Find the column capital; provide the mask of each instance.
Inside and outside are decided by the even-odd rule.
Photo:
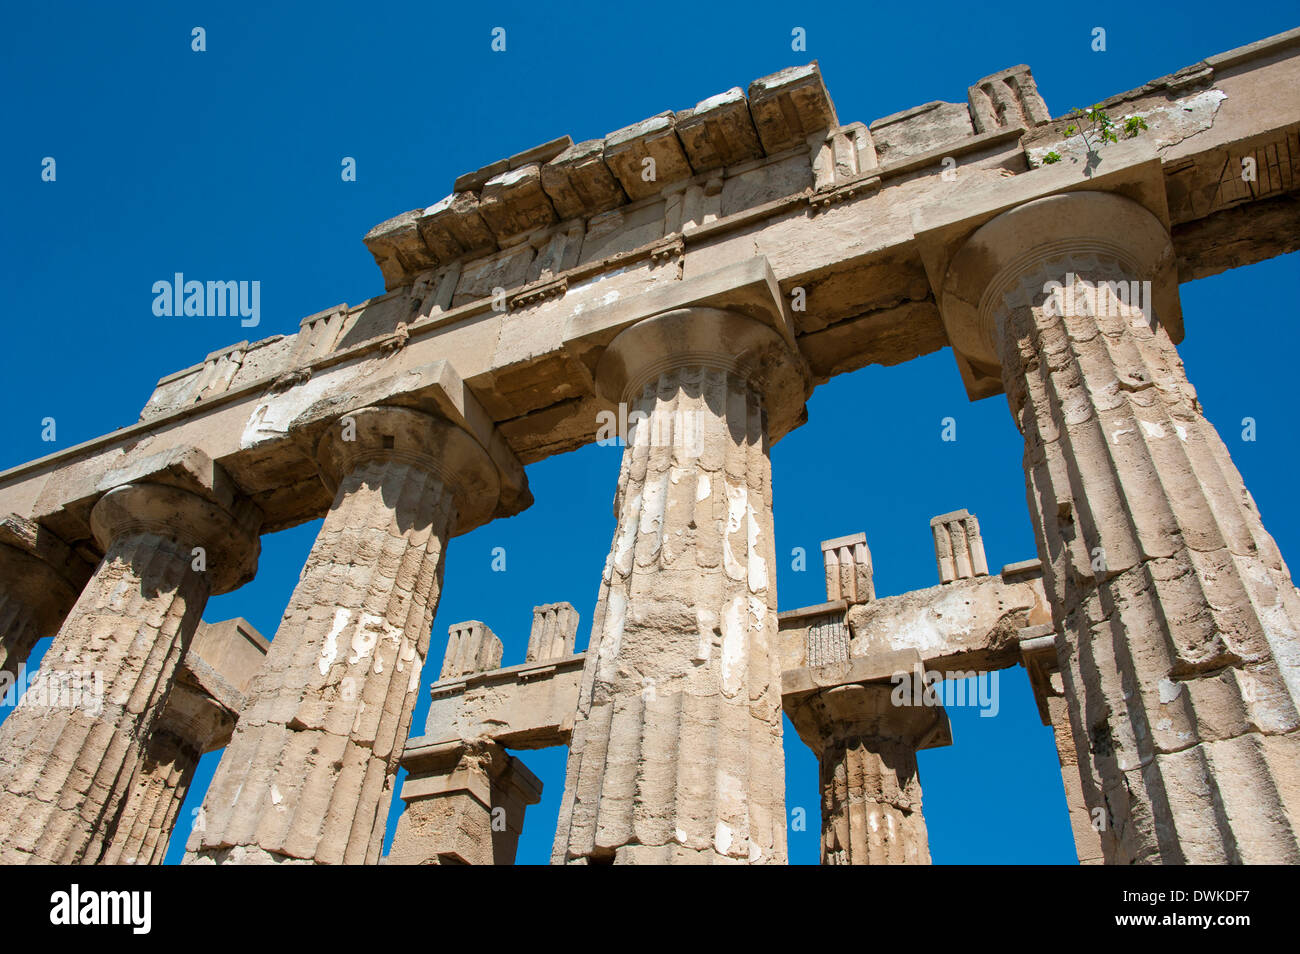
[[[93,566],[40,524],[12,513],[0,517],[0,577],[10,595],[16,596],[32,614],[35,623],[42,635],[53,635],[93,573]]]
[[[173,541],[184,547],[202,547],[206,553],[206,571],[210,576],[210,592],[217,594],[234,590],[254,577],[260,549],[261,511],[247,499],[237,497],[221,503],[204,495],[172,485],[143,481],[124,484],[108,491],[95,503],[90,515],[90,526],[97,543],[106,553],[114,541],[128,535],[147,533]]]
[[[407,408],[387,406],[372,406],[349,412],[333,422],[318,442],[316,457],[321,479],[334,494],[345,477],[373,460],[406,463],[434,473],[454,495],[458,519],[452,534],[461,535],[492,519],[501,495],[501,478],[487,450],[463,428],[447,420]]]
[[[623,329],[606,347],[595,368],[596,393],[611,403],[633,403],[647,386],[665,372],[691,366],[721,369],[741,375],[761,395],[768,419],[768,433],[774,442],[806,419],[805,401],[811,389],[804,361],[772,326],[738,313],[714,307],[696,306],[669,310],[643,319]]]
[[[840,685],[822,689],[785,708],[801,739],[820,757],[826,749],[836,744],[862,739],[895,741],[915,750],[951,745],[951,732],[946,711],[940,703],[928,704],[922,699],[912,699],[902,704],[896,703],[897,687],[893,682],[869,682]]]
[[[973,399],[1000,392],[999,317],[1006,312],[1006,296],[1016,293],[1023,282],[1033,279],[1036,287],[1024,289],[1031,297],[1046,298],[1049,293],[1043,286],[1049,274],[1062,284],[1070,272],[1088,268],[1100,259],[1118,263],[1133,281],[1150,281],[1154,310],[1174,341],[1181,339],[1182,322],[1174,255],[1170,233],[1157,217],[1137,202],[1116,193],[1083,190],[1039,198],[999,213],[968,236],[949,261],[937,297],[947,335],[962,365]]]

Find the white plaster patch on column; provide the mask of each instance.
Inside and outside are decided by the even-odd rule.
[[[1186,442],[1187,438],[1187,431],[1185,426],[1175,422],[1174,427],[1175,431],[1180,441]]]
[[[338,656],[338,638],[350,619],[351,613],[347,608],[337,608],[335,614],[334,621],[331,629],[324,640],[318,665],[319,671],[322,676],[327,675],[329,669]]]
[[[723,542],[724,567],[727,576],[733,580],[745,580],[747,575],[747,567],[743,565],[735,558],[731,545],[731,535],[741,530],[747,507],[747,487],[734,485],[724,482],[728,500],[728,509],[727,524],[724,531]]]
[[[352,654],[348,661],[349,665],[353,665],[370,656],[378,642],[380,634],[386,624],[383,618],[372,614],[363,614],[351,642]],[[380,672],[381,668],[375,671]]]
[[[741,688],[747,653],[745,597],[738,595],[727,605],[724,616],[721,661],[721,688],[724,695],[729,698],[734,697]]]
[[[608,594],[604,627],[599,648],[599,677],[606,682],[612,681],[617,664],[625,623],[627,604],[626,595],[620,590],[611,588]]]
[[[637,517],[641,510],[641,497],[639,493],[624,507],[623,522],[619,529],[618,538],[612,554],[615,569],[621,574],[625,576],[631,572],[632,566],[632,557],[635,541],[635,531],[637,524]]]
[[[761,554],[759,543],[762,529],[757,519],[754,507],[747,503],[746,512],[748,559],[748,585],[751,593],[763,593],[768,588],[768,569],[766,560]]]
[[[733,833],[730,827],[723,821],[719,820],[716,826],[714,843],[718,852],[724,855],[728,854],[730,848],[733,840]]]
[[[1112,433],[1111,438],[1113,443],[1118,444],[1121,436],[1128,433],[1134,433],[1133,429],[1117,429]]]
[[[711,610],[701,608],[697,610],[697,628],[699,641],[694,661],[699,663],[707,662],[711,655],[714,630],[717,625],[717,615]]]
[[[648,564],[656,558],[661,548],[667,495],[667,489],[662,478],[652,480],[648,479],[643,488],[643,504],[640,511],[639,533],[644,536],[648,536],[653,540],[653,544],[646,558]]]
[[[710,496],[711,489],[709,477],[706,473],[700,472],[698,474],[696,489],[696,502],[702,502]]]
[[[272,803],[276,806],[279,811],[283,812],[285,809],[282,805],[283,797],[277,786],[273,783],[270,789],[270,795]]]
[[[1150,422],[1143,420],[1138,420],[1146,435],[1153,438],[1162,438],[1167,435],[1162,425],[1158,422]]]

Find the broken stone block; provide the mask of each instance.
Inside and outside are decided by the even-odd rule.
[[[658,194],[665,185],[691,177],[693,173],[674,127],[673,112],[667,111],[609,134],[605,139],[604,152],[605,162],[632,201]]]
[[[479,621],[467,621],[451,625],[449,629],[449,639],[439,679],[449,679],[500,668],[503,652],[502,642],[487,625]]]
[[[816,62],[807,65],[789,68],[754,81],[748,91],[750,111],[764,150],[769,155],[797,146],[815,131],[839,125],[834,108]]]
[[[438,264],[438,259],[425,243],[417,224],[422,214],[420,210],[413,210],[385,221],[371,229],[363,240],[379,267],[387,290],[402,286],[410,281],[412,275]]]
[[[884,164],[927,152],[974,135],[970,112],[965,104],[935,101],[875,120],[870,127],[880,159]]]
[[[526,660],[530,662],[564,658],[574,653],[579,616],[573,606],[566,602],[535,606]]]
[[[627,202],[627,196],[604,161],[604,140],[596,139],[572,145],[552,160],[541,167],[541,184],[561,220],[593,216],[612,209]]]
[[[963,509],[937,516],[931,520],[936,556],[941,583],[949,583],[955,580],[988,575],[988,567],[977,518]]]
[[[431,264],[449,262],[468,254],[496,248],[496,239],[481,216],[479,198],[472,193],[454,193],[426,209],[418,219],[419,232],[434,259]]]
[[[454,181],[453,192],[480,192],[489,181],[507,171],[521,168],[528,165],[538,165],[546,163],[562,153],[572,145],[572,138],[566,135],[529,149],[505,159],[498,160],[473,172],[461,175]]]
[[[971,120],[977,133],[990,132],[999,128],[1021,126],[1027,129],[1050,122],[1051,115],[1037,88],[1029,67],[1023,64],[997,72],[980,80],[969,88],[968,93]]]
[[[845,600],[851,603],[866,603],[875,598],[871,558],[864,532],[821,542],[825,564],[828,601]]]
[[[552,225],[556,222],[555,210],[541,186],[540,166],[535,163],[507,171],[491,179],[485,184],[480,198],[479,211],[483,220],[500,241]]]
[[[761,158],[763,154],[744,93],[738,86],[730,90],[704,100],[691,109],[679,111],[675,116],[677,133],[694,171],[698,173]]]

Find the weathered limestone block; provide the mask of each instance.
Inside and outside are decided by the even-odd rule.
[[[467,621],[451,625],[449,629],[449,638],[439,679],[447,679],[500,668],[503,654],[503,644],[487,625],[479,621]]]
[[[417,209],[396,216],[373,227],[366,235],[363,240],[379,267],[387,290],[391,290],[407,283],[412,275],[437,265],[441,258],[429,248],[422,236],[419,224],[423,211]]]
[[[65,544],[40,525],[15,514],[0,516],[0,672],[15,678],[38,640],[57,631],[89,578],[91,567]]]
[[[814,188],[818,193],[833,190],[878,170],[877,149],[871,133],[863,123],[853,123],[846,126],[813,133],[808,139],[810,149]],[[878,188],[879,180],[875,179],[872,186]]]
[[[527,805],[539,802],[543,784],[522,762],[488,739],[407,750],[402,763],[409,770],[400,795],[405,803],[386,862],[393,864],[420,865],[430,864],[513,865]]]
[[[934,517],[930,523],[941,585],[956,580],[988,575],[988,566],[977,518],[963,509]]]
[[[430,689],[431,701],[422,737],[408,740],[407,750],[448,741],[469,741],[487,737],[513,749],[535,749],[569,744],[580,687],[584,655],[571,655],[565,658],[523,664],[436,682]]]
[[[557,221],[555,210],[541,186],[540,166],[534,163],[500,173],[487,181],[481,191],[479,214],[500,243],[520,235],[550,226]]]
[[[443,557],[449,537],[488,520],[499,499],[499,477],[486,452],[468,433],[447,421],[406,409],[376,407],[347,414],[324,435],[317,453],[323,478],[336,494],[281,624],[205,800],[203,830],[194,831],[186,861],[244,863],[284,861],[377,863],[402,745],[407,736],[440,589]]]
[[[968,93],[971,120],[977,133],[989,132],[999,128],[1021,126],[1027,129],[1050,122],[1051,115],[1037,88],[1028,65],[1018,65],[987,76],[969,88]]]
[[[604,149],[604,161],[632,201],[658,194],[665,186],[680,180],[690,178],[693,173],[674,127],[673,113],[668,111],[606,135]]]
[[[410,270],[411,274],[441,263],[447,263],[466,255],[492,250],[497,246],[496,238],[483,220],[478,195],[467,192],[456,192],[425,209],[416,220],[419,235],[429,252],[432,260]]]
[[[1099,833],[1093,819],[1105,818],[1100,792],[1089,770],[1086,778],[1078,757],[1078,749],[1070,721],[1063,681],[1058,668],[1056,639],[1050,625],[1038,625],[1021,630],[1020,643],[1023,663],[1027,671],[1043,724],[1052,726],[1060,764],[1064,793],[1079,864],[1100,864],[1104,861]]]
[[[229,590],[251,577],[256,560],[261,513],[246,502],[203,487],[210,497],[174,485],[140,482],[115,487],[96,502],[90,518],[94,536],[106,554],[59,630],[21,704],[0,727],[0,863],[95,863],[122,807],[134,774],[144,760],[147,744],[210,594]]]
[[[916,754],[919,749],[952,743],[944,708],[931,693],[921,692],[913,699],[911,679],[901,685],[909,691],[902,697],[896,679],[851,683],[848,664],[785,673],[784,709],[803,741],[818,755],[822,806],[821,864],[930,864],[928,836],[924,821]],[[889,654],[868,662],[882,671],[893,669],[909,677],[920,664],[919,656],[913,652]],[[806,689],[808,682],[819,688]]]
[[[869,602],[875,598],[872,563],[864,532],[822,542],[821,546],[825,562],[827,598],[829,602],[844,600],[851,604]]]
[[[950,263],[942,292],[945,321],[976,315],[977,345],[995,354],[1012,412],[1024,436],[1026,484],[1059,643],[1059,660],[1075,738],[1084,739],[1107,813],[1102,847],[1108,863],[1295,863],[1300,860],[1300,707],[1300,596],[1220,437],[1203,415],[1162,319],[1165,307],[1177,307],[1169,236],[1161,222],[1134,201],[1111,194],[1083,191],[1031,201],[993,219],[971,235]]]
[[[881,163],[895,162],[909,156],[920,155],[974,135],[970,111],[965,104],[935,101],[877,119],[869,125]]]
[[[576,719],[554,859],[571,863],[783,863],[785,859],[783,755],[769,447],[771,421],[796,421],[806,392],[805,372],[780,335],[764,324],[715,308],[675,310],[640,321],[618,334],[597,364],[597,386],[606,399],[640,414],[623,457],[615,504],[618,526],[603,576]],[[774,409],[764,401],[794,401],[798,407]]]
[[[452,193],[469,192],[479,193],[490,180],[510,170],[549,162],[573,145],[571,137],[565,135],[504,159],[498,160],[473,172],[464,174],[455,179]]]
[[[243,619],[234,619],[215,624],[201,624],[191,643],[174,686],[149,741],[145,759],[138,768],[122,810],[114,824],[101,864],[163,864],[177,817],[202,754],[222,748],[228,743],[251,680],[264,658],[270,643]]]
[[[561,220],[593,216],[627,203],[627,196],[604,161],[604,140],[596,139],[575,144],[541,167],[541,186],[550,198]]]
[[[534,607],[532,624],[526,658],[528,662],[568,658],[573,654],[579,621],[579,615],[572,605],[566,602],[562,602]]]
[[[700,173],[760,158],[763,154],[744,93],[738,86],[723,93],[704,100],[691,109],[679,111],[675,116],[676,129],[694,172]]]
[[[762,145],[768,156],[801,144],[810,133],[840,125],[817,64],[813,62],[804,66],[792,67],[754,81],[748,89],[750,111]]]

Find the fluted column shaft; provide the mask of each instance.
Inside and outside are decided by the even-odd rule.
[[[97,862],[102,839],[118,811],[180,662],[194,633],[212,586],[212,574],[194,570],[192,541],[168,538],[158,527],[129,526],[108,543],[106,555],[57,634],[26,697],[0,728],[0,862]],[[103,499],[121,504],[123,494],[147,497],[161,489],[137,486],[114,490]],[[67,693],[71,683],[85,691]]]
[[[928,836],[922,811],[922,796],[916,756],[919,748],[949,744],[950,738],[946,714],[937,698],[926,689],[918,699],[901,698],[893,680],[839,684],[792,696],[785,699],[786,712],[802,740],[818,755],[822,805],[821,863],[825,865],[930,864]],[[824,679],[830,666],[819,670]]]
[[[822,865],[930,864],[928,836],[922,812],[921,792],[914,745],[900,740],[859,738],[840,740],[827,747],[818,762],[822,797]]]
[[[641,415],[624,451],[615,503],[617,528],[602,580],[574,731],[555,853],[556,862],[643,863],[784,863],[786,857],[782,733],[769,434],[763,389],[746,368],[704,358],[691,348],[676,362],[670,356],[665,365],[629,375],[633,412]],[[706,311],[674,313],[658,343],[686,336],[723,315]],[[647,355],[646,341],[634,335],[625,355]],[[747,352],[740,329],[731,338],[738,356]],[[778,347],[760,335],[761,347]]]
[[[1024,437],[1028,494],[1059,642],[1060,666],[1075,734],[1090,744],[1086,772],[1101,791],[1108,816],[1101,844],[1108,863],[1300,863],[1300,709],[1300,596],[1221,439],[1205,418],[1158,312],[1150,314],[1117,292],[1151,275],[1130,251],[1148,231],[1168,239],[1153,218],[1126,200],[1078,192],[1007,213],[997,228],[1024,234],[1040,208],[1048,214],[1037,221],[1065,235],[1042,254],[1024,256],[1004,268],[985,307],[997,330],[995,342],[1009,403]],[[1098,235],[1072,234],[1091,221],[1099,223]],[[1066,294],[1049,292],[1051,282],[1066,284]]]
[[[201,755],[195,747],[163,727],[151,734],[144,760],[137,771],[116,828],[102,857],[101,863],[154,865],[163,863],[179,811],[187,794]]]
[[[222,757],[188,848],[187,862],[254,863],[287,861],[360,864],[378,862],[400,754],[409,729],[438,600],[446,545],[457,520],[457,466],[449,454],[474,455],[473,467],[486,468],[486,455],[466,434],[451,425],[411,411],[374,409],[355,414],[355,440],[349,443],[346,418],[326,439],[321,451],[338,469],[337,492],[263,665],[249,690],[250,700]]]

